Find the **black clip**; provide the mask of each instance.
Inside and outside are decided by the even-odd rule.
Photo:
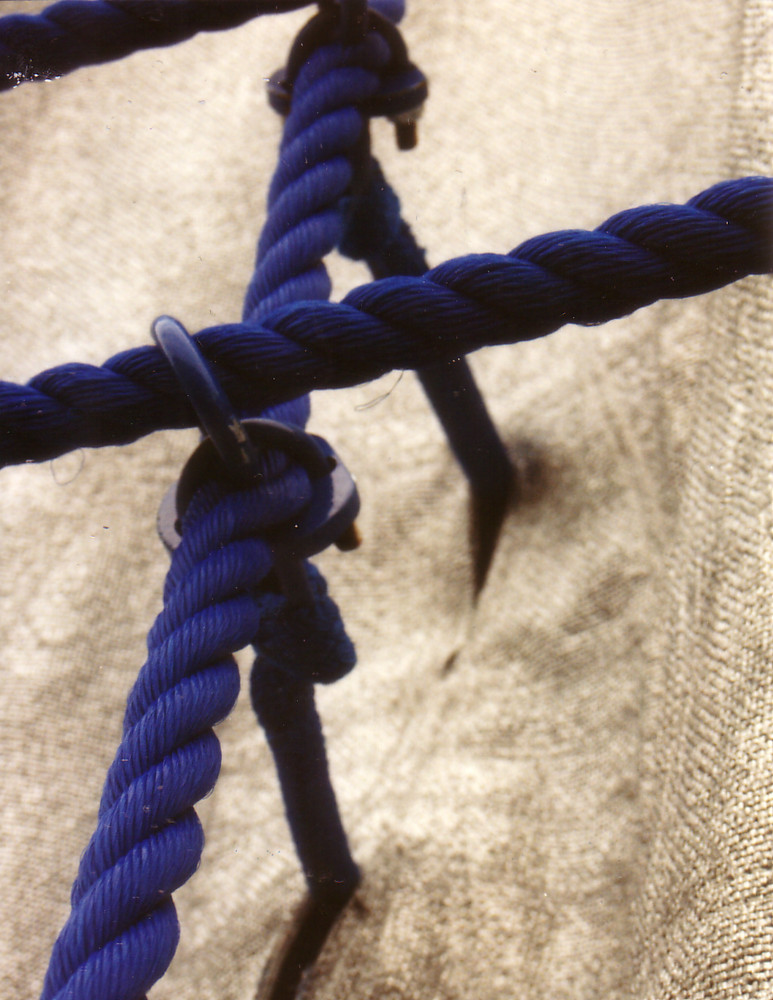
[[[263,450],[279,450],[292,457],[308,471],[312,486],[312,498],[296,520],[267,532],[266,537],[272,549],[275,571],[287,599],[291,604],[307,604],[313,600],[302,560],[318,553],[333,544],[345,551],[357,547],[359,540],[354,521],[359,511],[359,496],[353,479],[328,442],[296,426],[265,419],[239,420],[192,338],[178,321],[164,315],[153,323],[153,337],[166,356],[188,396],[206,435],[186,463],[177,484],[165,494],[159,510],[157,524],[160,537],[170,554],[179,545],[181,538],[180,522],[195,491],[207,479],[225,477],[241,488],[261,482],[260,455]]]

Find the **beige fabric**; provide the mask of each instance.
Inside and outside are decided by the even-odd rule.
[[[325,554],[320,560],[361,655],[356,673],[320,695],[334,775],[353,849],[366,874],[358,902],[339,924],[305,990],[307,1000],[508,1000],[512,998],[709,998],[773,996],[771,597],[773,587],[771,283],[760,277],[692,301],[662,303],[601,329],[568,328],[539,343],[482,352],[472,360],[502,433],[530,476],[529,500],[509,516],[484,595],[472,606],[466,545],[466,488],[412,375],[314,397],[313,428],[331,439],[360,479],[365,545],[356,555]],[[595,225],[617,210],[655,200],[682,201],[723,177],[771,172],[773,4],[768,0],[598,0],[415,2],[403,27],[412,55],[431,77],[432,91],[416,152],[397,155],[387,125],[375,124],[376,145],[411,223],[435,262],[466,252],[503,251],[544,230]],[[21,380],[68,359],[100,362],[117,350],[146,342],[153,316],[170,311],[193,329],[238,316],[280,128],[264,103],[261,79],[276,67],[308,13],[300,11],[2,96],[2,378]],[[0,997],[21,998],[37,993],[118,735],[124,697],[143,659],[144,636],[159,608],[166,558],[154,534],[155,507],[196,439],[193,432],[159,434],[126,448],[76,454],[45,464],[1,471],[2,772]],[[282,935],[302,889],[267,753],[244,696],[220,732],[225,757],[221,781],[200,811],[208,837],[201,871],[177,896],[183,938],[175,962],[154,998],[251,999],[264,961]],[[366,277],[357,266],[335,262],[336,295]],[[0,13],[41,5],[5,3]]]

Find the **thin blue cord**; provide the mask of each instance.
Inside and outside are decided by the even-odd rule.
[[[352,290],[340,303],[304,302],[283,306],[257,324],[232,324],[203,330],[196,338],[206,359],[216,367],[230,400],[239,410],[264,409],[316,389],[345,387],[368,381],[394,369],[415,369],[462,356],[486,346],[537,339],[570,323],[596,326],[662,299],[704,294],[748,275],[773,273],[773,178],[751,177],[718,183],[683,205],[651,205],[620,212],[594,231],[564,230],[528,240],[507,255],[485,254],[452,259],[419,277],[391,277]],[[143,347],[119,353],[100,367],[72,363],[38,374],[24,386],[0,381],[0,466],[49,459],[76,448],[128,443],[156,430],[194,426],[197,419],[158,348]]]

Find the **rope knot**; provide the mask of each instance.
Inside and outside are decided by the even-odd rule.
[[[313,603],[295,606],[280,594],[265,594],[260,597],[260,625],[253,642],[258,654],[256,669],[261,670],[270,667],[277,669],[293,681],[328,684],[340,679],[352,670],[356,662],[356,655],[353,644],[347,635],[337,604],[330,598],[325,580],[313,564],[307,564],[308,581],[313,595]]]

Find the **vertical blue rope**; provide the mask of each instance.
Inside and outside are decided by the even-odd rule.
[[[312,608],[289,610],[284,600],[260,585],[271,567],[270,551],[254,532],[291,518],[309,501],[309,480],[302,470],[290,466],[269,487],[228,496],[214,483],[196,493],[185,519],[181,545],[174,553],[164,593],[164,608],[148,637],[148,657],[128,700],[122,742],[106,780],[96,830],[84,854],[72,892],[72,912],[54,945],[42,1000],[136,1000],[170,963],[179,935],[171,893],[196,871],[204,838],[192,805],[213,787],[220,768],[220,749],[212,727],[230,711],[239,690],[239,674],[231,653],[253,641],[259,651],[252,683],[253,699],[279,763],[287,793],[288,815],[311,889],[328,898],[350,892],[359,875],[350,856],[327,774],[321,730],[313,703],[313,681],[335,679],[354,665],[354,653],[320,575],[311,572],[316,599]],[[292,111],[286,123],[279,166],[269,193],[269,212],[245,302],[244,317],[254,321],[281,303],[329,296],[330,284],[321,258],[334,247],[341,235],[340,199],[351,185],[355,168],[351,162],[367,124],[355,104],[379,85],[376,69],[389,57],[380,38],[373,36],[349,51],[332,45],[313,54],[299,76]],[[274,410],[272,415],[304,424],[308,416],[308,396]],[[317,812],[308,813],[308,773],[315,779]],[[294,755],[288,738],[304,740],[312,755]]]

